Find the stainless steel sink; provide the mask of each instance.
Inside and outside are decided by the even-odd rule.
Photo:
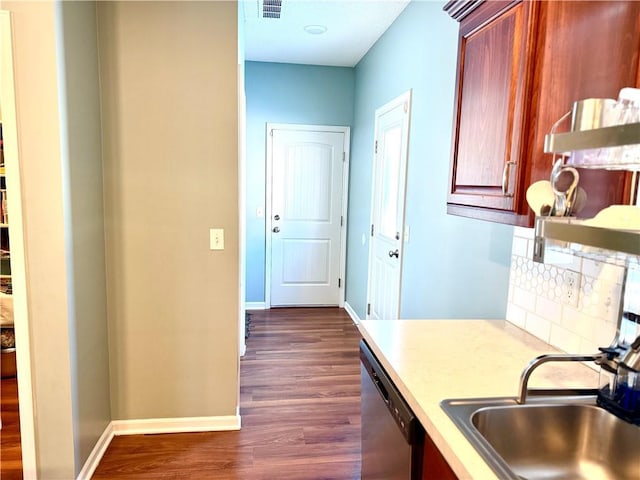
[[[570,401],[554,399],[536,399],[525,405],[520,405],[512,398],[469,400],[446,400],[442,402],[442,407],[494,470],[500,478],[519,479],[640,479],[640,427],[626,422],[596,405],[594,400],[574,399]]]

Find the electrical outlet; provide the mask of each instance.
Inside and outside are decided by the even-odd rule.
[[[581,282],[581,274],[570,270],[565,270],[563,277],[563,302],[568,305],[574,307],[578,307],[579,294]]]

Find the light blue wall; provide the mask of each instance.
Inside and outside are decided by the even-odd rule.
[[[513,227],[447,215],[446,200],[450,154],[456,67],[458,23],[442,12],[442,2],[411,2],[390,28],[356,67],[356,96],[351,157],[347,268],[347,301],[361,318],[365,317],[373,138],[375,109],[409,89],[413,89],[406,209],[406,223],[410,229],[410,238],[404,249],[401,313],[402,318],[504,318],[506,309],[512,235]]]
[[[247,101],[247,146],[246,255],[246,302],[264,302],[265,228],[265,219],[256,216],[256,209],[265,207],[265,168],[266,122],[323,125],[351,126],[353,122],[354,88],[354,68],[326,67],[256,62],[245,62],[245,85]]]

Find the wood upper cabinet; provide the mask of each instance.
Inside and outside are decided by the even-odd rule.
[[[460,22],[457,81],[448,198],[448,213],[518,225],[532,225],[533,216],[525,200],[526,187],[540,179],[549,179],[553,156],[543,153],[544,138],[556,121],[570,109],[574,101],[594,97],[616,98],[621,87],[638,85],[638,50],[640,46],[640,2],[576,1],[569,2],[513,0],[509,1],[453,1],[445,5],[444,9]],[[631,176],[623,172],[581,171],[581,186],[588,191],[587,206],[580,216],[591,216],[604,207],[614,203],[628,203]]]
[[[448,200],[450,213],[477,216],[482,216],[477,207],[485,209],[493,216],[515,211],[517,205],[517,179],[522,167],[520,160],[523,156],[527,108],[526,101],[532,62],[527,53],[533,47],[532,30],[537,8],[535,3],[504,1],[500,2],[486,2],[465,17],[460,25],[455,116]],[[459,206],[474,207],[471,212]]]

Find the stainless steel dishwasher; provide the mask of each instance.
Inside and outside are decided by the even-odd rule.
[[[417,480],[421,478],[424,440],[424,431],[420,423],[363,339],[360,344],[361,376],[361,441],[362,461],[361,476],[362,480]]]

